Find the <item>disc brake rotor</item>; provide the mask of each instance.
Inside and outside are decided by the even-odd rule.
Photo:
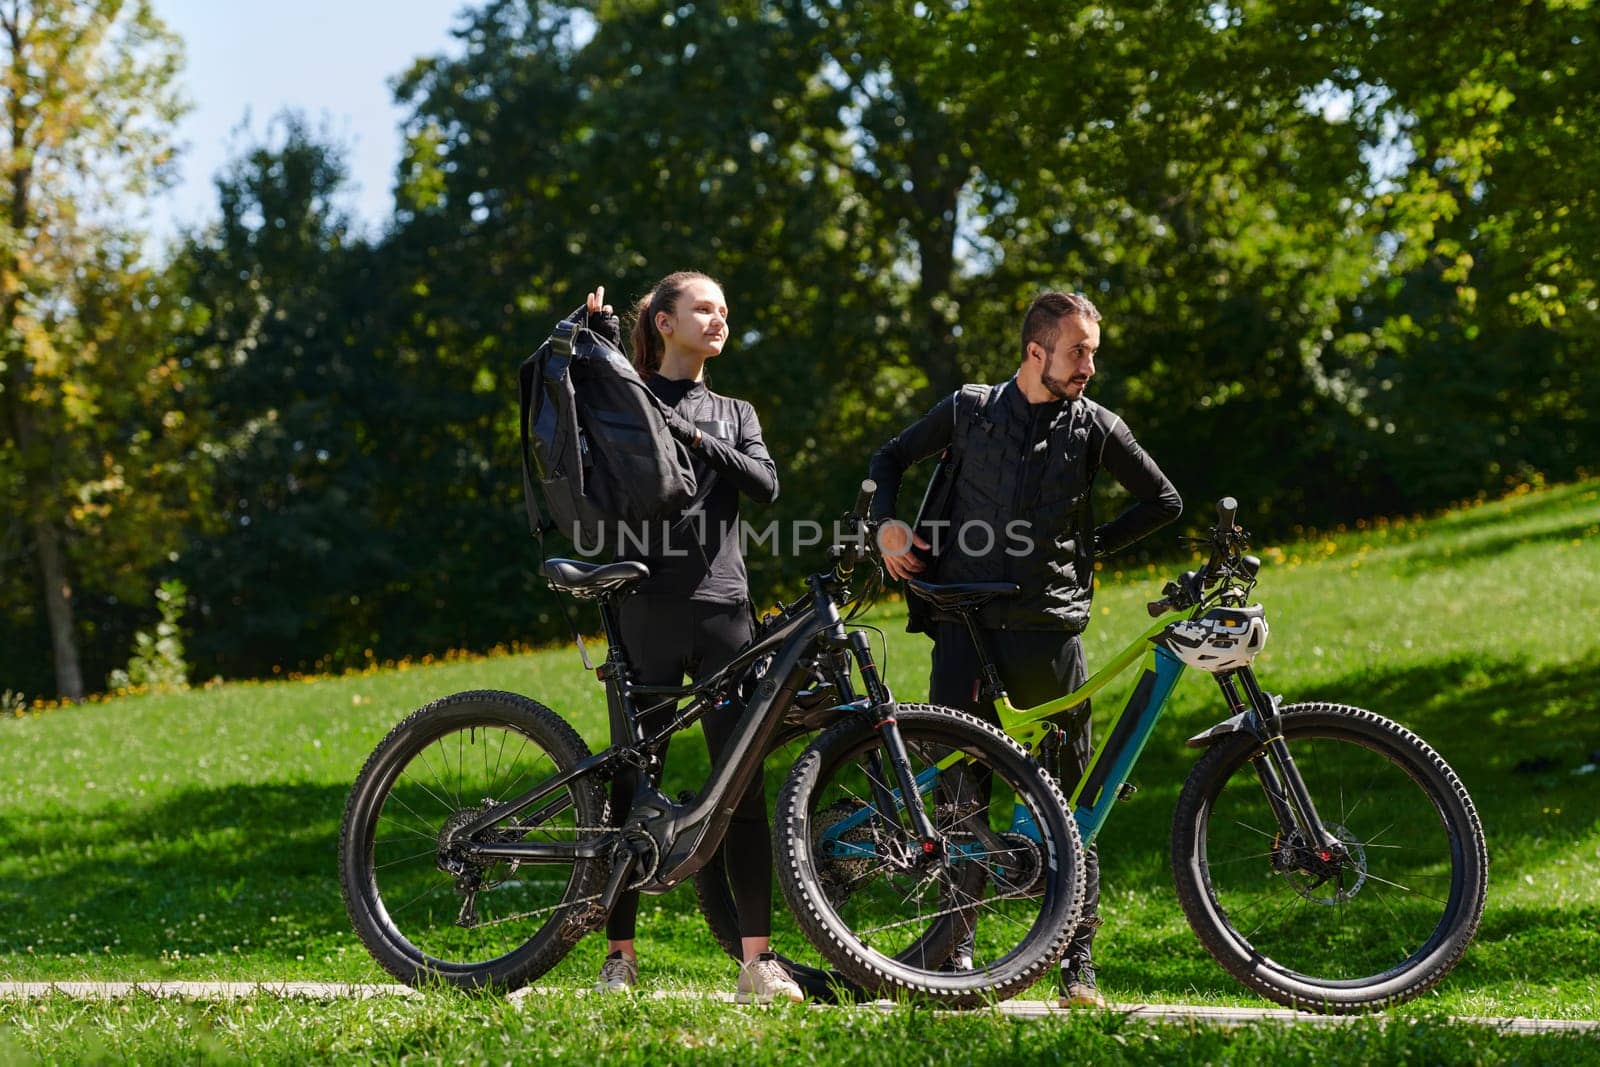
[[[1326,829],[1342,844],[1344,855],[1342,859],[1314,850],[1302,840],[1297,832],[1289,841],[1279,835],[1274,842],[1275,865],[1291,888],[1305,900],[1325,906],[1335,906],[1351,900],[1362,890],[1367,880],[1367,860],[1364,846],[1345,826],[1327,823]]]

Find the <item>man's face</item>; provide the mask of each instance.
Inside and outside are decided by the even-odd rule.
[[[1079,398],[1096,371],[1095,358],[1100,342],[1100,325],[1077,314],[1062,318],[1053,349],[1048,351],[1036,343],[1029,343],[1030,355],[1041,358],[1043,363],[1040,380],[1045,389],[1058,399],[1071,400]]]

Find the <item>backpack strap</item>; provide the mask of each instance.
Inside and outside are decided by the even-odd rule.
[[[991,385],[969,383],[963,385],[957,392],[954,412],[955,424],[951,449],[954,458],[964,452],[966,435],[974,429],[981,427],[988,433],[993,427],[992,410],[999,388]]]
[[[525,507],[530,526],[530,531],[539,542],[541,559],[543,555],[543,534],[553,524],[541,514],[533,483],[531,445],[529,425],[532,408],[533,384],[543,360],[549,354],[548,345],[544,345],[522,364],[519,371],[520,421],[522,483]]]
[[[976,425],[983,425],[986,429],[993,426],[989,414],[995,388],[984,384],[965,384],[956,392],[953,416],[954,426],[951,442],[941,453],[925,490],[913,527],[919,527],[936,512],[942,512],[947,508],[953,488],[953,481],[965,448],[965,435]]]
[[[525,506],[531,531],[537,542],[541,564],[546,558],[544,533],[555,526],[553,520],[544,516],[539,507],[533,482],[531,442],[529,425],[533,402],[534,385],[551,360],[560,360],[563,371],[570,358],[571,322],[565,319],[557,328],[556,333],[522,364],[519,370],[519,391],[522,480]],[[551,584],[552,589],[577,645],[585,669],[593,670],[594,666],[588,652],[572,605],[558,586]],[[552,340],[565,352],[553,352]]]

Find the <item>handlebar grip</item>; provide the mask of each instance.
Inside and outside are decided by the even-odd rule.
[[[1235,498],[1228,496],[1218,501],[1218,532],[1230,532],[1234,529],[1238,503]]]
[[[852,519],[863,520],[867,518],[873,497],[877,488],[876,482],[869,478],[862,481],[857,499],[851,513]]]

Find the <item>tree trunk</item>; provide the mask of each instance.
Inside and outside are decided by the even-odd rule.
[[[60,533],[48,519],[33,524],[54,657],[58,698],[74,702],[80,701],[85,694],[79,659],[71,599],[72,594],[61,549]]]
[[[919,257],[918,301],[923,315],[923,330],[919,339],[934,399],[959,389],[964,379],[956,357],[957,348],[946,306],[954,298],[956,219],[960,194],[971,171],[960,159],[960,148],[950,137],[932,136],[920,139],[907,160],[913,183],[912,198],[916,213],[910,222]],[[934,120],[932,133],[944,134],[943,124]]]
[[[62,549],[61,531],[39,502],[50,499],[50,479],[29,476],[37,472],[48,472],[48,466],[35,462],[37,437],[33,423],[21,400],[22,370],[14,367],[6,391],[12,401],[10,413],[18,451],[24,467],[24,507],[37,517],[30,524],[34,537],[53,652],[58,698],[74,702],[80,701],[85,693],[78,653],[76,632],[71,602],[72,590]]]
[[[935,398],[943,397],[959,388],[964,379],[957,361],[955,339],[942,304],[952,297],[951,288],[954,270],[954,227],[945,225],[941,217],[932,225],[923,227],[917,237],[920,265],[918,299],[923,315],[922,345],[930,388]],[[953,211],[955,198],[953,194],[947,199]]]

